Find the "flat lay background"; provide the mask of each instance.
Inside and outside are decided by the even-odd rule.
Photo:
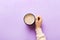
[[[23,18],[25,14],[30,13],[34,14],[35,16],[39,15],[42,16],[43,21],[42,25],[42,29],[46,37],[46,40],[60,40],[60,0],[0,0],[0,40],[36,40],[36,36],[35,31],[34,29],[29,28],[29,26],[28,26],[24,23]]]

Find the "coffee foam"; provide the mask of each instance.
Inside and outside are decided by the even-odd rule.
[[[25,18],[25,23],[29,24],[33,24],[34,20],[35,20],[33,15],[29,14],[30,15],[26,15]]]

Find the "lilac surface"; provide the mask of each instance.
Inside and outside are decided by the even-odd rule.
[[[31,28],[28,28],[27,24],[26,26],[23,20],[24,15],[27,13],[33,13],[34,15],[38,15],[42,16],[43,20],[42,27],[44,33],[45,33],[47,40],[60,40],[60,0],[0,0],[0,40],[36,40],[35,31],[30,29]]]

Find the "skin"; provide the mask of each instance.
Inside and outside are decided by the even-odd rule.
[[[36,34],[37,40],[46,40],[46,39],[43,32],[42,31],[42,27],[41,29],[42,23],[42,19],[39,15],[38,17],[37,15],[35,23],[36,27]]]
[[[37,15],[35,23],[36,27],[36,29],[39,28],[41,28],[42,23],[42,19],[39,15],[38,17]],[[38,18],[39,18],[39,19],[38,20]]]

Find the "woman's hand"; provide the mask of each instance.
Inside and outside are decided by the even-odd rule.
[[[42,19],[39,15],[37,18],[36,16],[36,21],[35,22],[36,28],[40,28],[42,24]]]

